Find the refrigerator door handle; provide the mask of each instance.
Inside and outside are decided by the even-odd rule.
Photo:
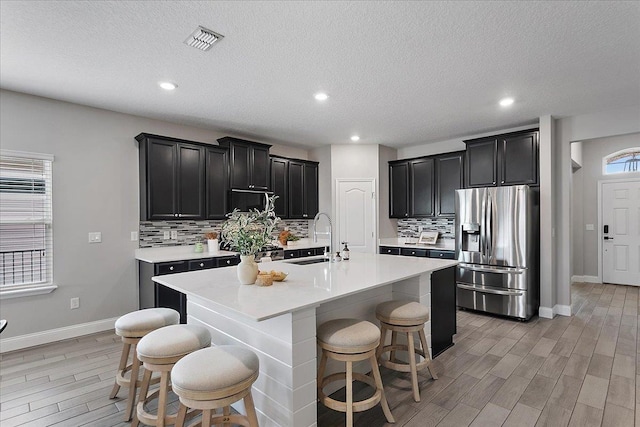
[[[487,236],[486,243],[486,250],[487,260],[490,264],[492,256],[492,241],[493,237],[492,220],[492,208],[493,206],[490,192],[488,190],[487,195],[487,201],[486,218],[487,216],[486,222],[487,226],[486,227],[486,232]]]
[[[483,293],[487,293],[499,295],[510,296],[522,296],[524,292],[520,291],[506,291],[486,288],[463,284],[461,283],[457,283],[457,287],[461,289],[469,290]]]
[[[483,266],[463,263],[459,263],[458,266],[469,270],[483,272],[487,272],[503,274],[523,274],[526,270],[521,268],[507,267],[497,267]]]

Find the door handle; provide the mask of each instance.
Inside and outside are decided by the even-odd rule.
[[[491,289],[473,286],[460,283],[457,283],[457,287],[461,289],[469,290],[483,293],[487,293],[506,296],[522,296],[524,292],[520,291],[507,291]]]
[[[606,236],[604,236],[604,240],[614,240],[614,238]]]

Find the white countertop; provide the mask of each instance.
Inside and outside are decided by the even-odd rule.
[[[237,267],[228,267],[152,277],[154,281],[191,296],[203,299],[245,316],[253,320],[258,321],[310,307],[355,293],[396,282],[426,273],[456,265],[458,261],[415,257],[401,257],[390,255],[351,253],[351,260],[334,263],[322,263],[306,265],[291,264],[289,260],[259,263],[259,269],[265,271],[275,270],[289,273],[285,282],[274,282],[273,286],[240,285],[236,273]]]
[[[199,253],[195,252],[195,245],[174,246],[150,248],[138,248],[135,252],[135,258],[140,261],[151,263],[155,263],[187,260],[220,257],[237,255],[237,252],[224,251],[222,250],[215,254],[207,251],[207,244],[204,245],[204,251]]]
[[[149,248],[138,248],[135,252],[135,258],[140,261],[152,263],[179,261],[194,259],[212,258],[237,255],[237,252],[220,250],[217,254],[207,252],[207,245],[203,244],[204,251],[199,253],[195,252],[195,245],[172,246]],[[328,245],[327,241],[319,240],[315,243],[310,239],[305,238],[297,241],[292,245],[283,246],[276,242],[276,244],[286,250],[291,250],[312,248],[321,247]]]
[[[446,250],[455,251],[455,239],[438,239],[436,245],[430,245],[418,244],[418,238],[386,238],[384,239],[379,239],[379,245],[382,246],[398,247],[411,248],[422,248],[427,249]]]

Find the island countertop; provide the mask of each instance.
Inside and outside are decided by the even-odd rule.
[[[273,286],[240,285],[236,273],[237,267],[228,267],[216,269],[204,270],[153,277],[154,281],[190,296],[203,299],[256,321],[260,321],[322,304],[329,301],[367,290],[456,265],[458,261],[412,257],[401,257],[389,255],[353,253],[350,260],[334,263],[325,262],[306,265],[297,265],[289,261],[277,261],[257,264],[261,271],[274,270],[288,272],[288,278],[282,282],[274,282]]]

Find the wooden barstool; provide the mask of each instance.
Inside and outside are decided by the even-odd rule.
[[[180,406],[175,426],[183,427],[186,419],[188,409],[194,409],[202,412],[202,427],[209,427],[214,424],[235,424],[247,427],[258,427],[257,417],[250,388],[259,375],[259,360],[255,353],[241,346],[226,345],[202,349],[189,354],[176,363],[171,372],[173,391],[179,396]],[[230,404],[243,399],[246,415],[238,414],[231,415]],[[215,413],[220,409],[224,410],[222,414]]]
[[[420,402],[420,396],[417,378],[417,370],[427,367],[434,380],[438,379],[432,365],[427,342],[424,330],[425,324],[429,319],[429,308],[417,302],[406,300],[393,300],[378,304],[376,308],[376,317],[381,323],[381,331],[380,344],[377,351],[377,359],[382,366],[400,372],[410,372],[414,398],[416,402]],[[395,351],[404,351],[408,353],[409,363],[398,362],[395,356]],[[398,344],[397,339],[398,332],[407,334],[407,344]],[[415,347],[413,333],[418,332],[421,349]],[[391,345],[385,345],[386,332],[391,330]],[[389,360],[384,359],[380,356],[386,352],[390,352]],[[415,354],[421,356],[425,359],[417,363]]]
[[[129,391],[126,408],[124,414],[125,421],[131,421],[134,405],[136,398],[136,390],[142,384],[138,379],[140,364],[137,354],[137,345],[141,338],[150,332],[165,326],[179,324],[180,316],[177,311],[166,308],[150,308],[129,313],[120,317],[115,323],[115,333],[123,339],[123,349],[114,386],[110,395],[111,399],[115,398],[121,386],[127,387]],[[131,363],[127,362],[131,353]]]
[[[175,363],[188,354],[210,346],[211,338],[208,328],[198,325],[185,324],[167,326],[151,332],[142,338],[137,346],[137,354],[145,369],[144,375],[139,395],[136,414],[131,426],[136,427],[142,422],[147,425],[162,427],[168,424],[175,424],[177,414],[166,414],[168,393],[171,389],[170,372]],[[148,393],[153,372],[160,372],[160,387],[152,393]],[[158,398],[158,406],[156,414],[149,413],[145,409],[145,405]]]
[[[384,393],[382,382],[375,354],[380,338],[380,331],[375,325],[367,321],[355,319],[335,319],[324,323],[317,329],[317,342],[322,351],[317,380],[318,389],[317,393],[319,401],[331,409],[346,413],[346,426],[353,427],[353,413],[367,410],[380,403],[386,418],[389,423],[395,422]],[[327,396],[324,392],[324,388],[329,384],[340,380],[346,380],[346,402],[339,401]],[[373,396],[361,401],[353,401],[353,380],[363,382],[375,389]],[[338,360],[346,363],[346,372],[340,372],[324,377],[324,373],[328,359]],[[363,374],[353,372],[353,363],[364,360],[370,360],[373,378]]]

